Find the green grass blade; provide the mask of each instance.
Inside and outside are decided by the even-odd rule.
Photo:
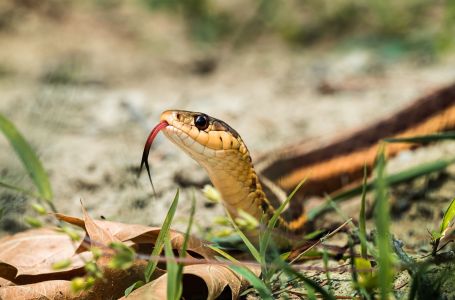
[[[143,286],[144,284],[144,282],[142,281],[137,281],[130,286],[124,291],[124,296],[126,297],[132,292],[136,289]]]
[[[219,254],[223,257],[225,258],[231,262],[235,264],[240,264],[240,262],[232,256],[226,252],[219,248],[215,247],[211,245],[207,245],[208,247]]]
[[[349,261],[351,269],[351,278],[353,289],[358,293],[356,294],[361,295],[361,292],[358,280],[358,274],[357,270],[355,266],[355,258],[356,254],[354,248],[354,242],[352,236],[348,236],[349,255],[350,261]]]
[[[38,157],[29,144],[22,135],[10,121],[0,114],[0,131],[2,131],[12,146],[14,150],[20,159],[34,183],[42,199],[51,202],[53,197],[53,195],[49,179]]]
[[[323,266],[324,266],[327,283],[330,291],[333,291],[333,287],[329,269],[329,259],[327,250],[324,246],[323,249],[322,253],[323,261]]]
[[[260,265],[261,263],[261,270],[262,278],[267,284],[274,272],[271,269],[267,263],[274,258],[279,255],[278,249],[270,242],[270,238],[273,230],[269,226],[272,222],[265,213],[263,214],[261,224],[267,224],[264,230],[261,230],[259,234],[259,249],[261,260]],[[274,216],[277,212],[276,210]]]
[[[169,231],[172,220],[175,214],[179,199],[179,191],[178,189],[172,203],[163,223],[154,248],[151,254],[152,259],[148,263],[148,264],[144,273],[146,283],[149,282],[152,275],[156,268],[158,261],[152,258],[158,256],[162,252],[164,244],[164,240]]]
[[[385,177],[384,179],[388,186],[393,185],[403,182],[435,172],[440,171],[444,169],[455,162],[455,159],[450,159],[446,160],[438,160],[431,162],[422,164],[391,175]],[[342,192],[333,196],[332,199],[334,201],[341,201],[352,197],[361,194],[363,188],[363,184],[357,186],[354,188],[347,191]],[[368,191],[372,189],[376,184],[376,179],[367,184],[366,189]]]
[[[287,198],[276,210],[274,214],[268,224],[268,228],[271,229],[273,229],[276,225],[277,221],[279,217],[282,213],[290,201],[299,190],[306,181],[306,178],[304,178],[295,188],[290,194]]]
[[[390,212],[387,191],[387,183],[385,179],[385,159],[384,148],[382,145],[379,150],[377,161],[376,174],[377,174],[376,187],[375,223],[377,231],[376,242],[378,249],[378,264],[379,268],[378,275],[378,282],[380,294],[380,299],[384,300],[388,300],[393,280],[392,275],[391,252],[391,247],[390,243],[391,239],[389,230],[390,222]]]
[[[438,160],[428,163],[422,164],[394,174],[386,176],[384,179],[388,186],[389,186],[409,181],[416,178],[435,172],[443,170],[455,162],[455,159],[441,159],[443,160]],[[363,184],[360,184],[350,189],[334,194],[331,199],[332,201],[337,202],[346,200],[361,194],[364,188]],[[310,210],[308,214],[309,221],[314,220],[314,218],[332,209],[330,206],[330,202]],[[366,185],[366,191],[370,191],[376,184],[376,180],[373,180]]]
[[[246,267],[245,267],[238,265],[232,265],[228,267],[233,270],[235,272],[244,277],[257,291],[258,292],[261,299],[273,300],[274,298],[272,293],[265,283],[251,271]]]
[[[326,300],[334,300],[336,299],[334,295],[325,289],[315,281],[305,276],[296,270],[291,267],[290,265],[283,261],[279,261],[279,264],[282,270],[288,275],[296,277],[309,286],[317,292],[321,294],[322,298]]]
[[[179,290],[181,294],[182,288],[181,286],[182,282],[178,280],[178,265],[175,259],[172,246],[170,241],[169,234],[166,234],[164,244],[165,255],[166,259],[167,281],[167,299],[172,300],[180,300]]]
[[[181,250],[179,251],[180,255],[180,257],[185,258],[189,240],[189,239],[194,218],[195,210],[196,204],[195,206],[196,201],[195,200],[195,196],[193,192],[192,201],[192,202],[190,210],[190,215],[186,232],[185,233],[183,244]]]
[[[306,181],[305,177],[294,189],[288,196],[284,202],[276,209],[272,217],[268,222],[267,227],[264,231],[260,233],[259,246],[260,255],[261,259],[262,275],[266,282],[268,282],[273,274],[275,273],[273,269],[269,270],[266,259],[271,255],[267,255],[270,250],[274,250],[273,256],[272,254],[272,259],[279,255],[278,251],[275,247],[270,249],[271,239],[273,230],[275,227],[279,217],[287,206],[291,200],[298,191]]]
[[[258,263],[261,263],[262,260],[259,252],[253,244],[245,235],[237,225],[230,214],[226,211],[227,216],[231,224],[234,228],[236,232],[240,237],[244,243],[245,245]]]
[[[214,246],[208,245],[209,248],[213,250],[232,263],[233,265],[229,266],[233,271],[244,277],[248,280],[253,287],[257,290],[260,295],[262,299],[273,299],[272,293],[265,283],[251,271],[247,267],[243,267],[239,261],[226,252]]]
[[[260,256],[264,258],[265,258],[267,250],[269,246],[271,238],[272,231],[275,227],[279,217],[282,213],[293,197],[306,181],[306,178],[300,182],[290,194],[287,198],[275,211],[272,217],[269,222],[268,221],[267,227],[263,234],[261,235],[260,242]]]
[[[440,228],[440,233],[442,233],[449,225],[455,216],[455,197],[451,202],[449,206],[444,214],[443,220],[442,220]]]
[[[455,138],[455,132],[452,132],[448,131],[450,132],[445,132],[427,135],[403,138],[392,138],[384,139],[385,142],[392,143],[427,143],[444,140],[454,140]]]
[[[367,258],[366,234],[366,190],[368,174],[366,165],[365,163],[364,170],[364,175],[362,187],[361,206],[359,214],[359,236],[361,248],[361,255],[363,258]]]
[[[307,294],[308,300],[317,300],[317,299],[314,289],[312,287],[305,283],[304,286],[304,287],[307,292]]]
[[[190,215],[187,228],[184,239],[182,247],[179,252],[179,254],[181,258],[185,258],[187,249],[192,226],[194,218],[196,203],[194,192],[193,191],[192,202],[190,211]],[[183,291],[183,286],[182,282],[183,278],[183,270],[184,264],[182,263],[178,263],[177,272],[176,277],[177,275],[177,290],[175,294],[176,299],[180,299]]]

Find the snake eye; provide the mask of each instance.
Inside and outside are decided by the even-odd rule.
[[[194,123],[196,127],[200,130],[205,130],[208,126],[209,125],[208,118],[206,115],[201,114],[194,117]]]

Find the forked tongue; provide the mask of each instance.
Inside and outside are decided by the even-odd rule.
[[[144,148],[140,167],[138,176],[139,174],[140,176],[143,166],[145,165],[148,175],[154,194],[156,195],[156,194],[152,180],[149,166],[148,161],[148,156],[153,142],[158,133],[168,125],[167,121],[162,121],[156,125],[150,133],[145,144]]]

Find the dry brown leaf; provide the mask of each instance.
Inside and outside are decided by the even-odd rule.
[[[0,288],[0,299],[70,299],[74,297],[68,296],[71,293],[70,288],[70,281],[62,280],[51,280],[53,281],[48,281],[25,285],[17,286],[12,286]]]
[[[136,260],[133,266],[127,270],[107,269],[110,257],[106,256],[101,257],[97,262],[103,270],[103,278],[97,281],[91,290],[78,295],[71,294],[68,280],[78,276],[84,276],[83,261],[79,260],[77,264],[78,268],[74,270],[76,263],[66,270],[54,270],[51,265],[59,256],[43,245],[51,244],[51,250],[62,250],[61,257],[71,251],[64,251],[61,246],[66,240],[59,238],[68,236],[49,229],[40,229],[27,231],[17,235],[21,242],[18,246],[14,244],[14,236],[4,239],[7,246],[1,255],[10,258],[8,262],[18,264],[18,269],[8,264],[3,265],[14,269],[13,279],[17,286],[5,279],[0,278],[0,299],[116,299],[122,296],[126,288],[138,280],[143,280],[147,262],[143,260]],[[24,257],[16,248],[24,245],[23,252],[38,253],[27,247],[32,245],[39,249],[44,249],[48,252],[43,253],[39,252],[37,256],[32,255]],[[156,278],[164,274],[163,270],[157,269],[154,273],[152,278]],[[75,257],[86,256],[87,262],[91,257],[91,252],[85,252]],[[39,243],[28,244],[28,236],[37,237],[32,241],[39,241]],[[14,277],[18,270],[22,271],[22,275]],[[59,239],[54,240],[54,236],[58,235]],[[18,255],[13,254],[14,249]],[[74,246],[70,249],[74,252]],[[22,259],[26,259],[21,265]],[[58,248],[55,244],[60,244]]]
[[[183,293],[182,298],[187,299],[214,299],[223,295],[223,299],[230,296],[231,299],[238,299],[241,292],[249,286],[249,283],[242,277],[238,275],[226,266],[217,264],[200,264],[196,265],[185,266],[183,272]],[[132,292],[128,297],[120,298],[123,300],[139,300],[143,299],[152,300],[163,300],[167,298],[167,273],[157,279]],[[251,270],[259,276],[259,270],[255,268]]]
[[[0,285],[0,299],[19,299],[23,300],[42,299],[94,300],[103,299],[117,299],[124,295],[125,289],[138,280],[143,280],[144,272],[147,263],[143,261],[136,264],[131,268],[127,270],[121,270],[105,269],[103,278],[96,281],[93,287],[89,290],[76,294],[72,292],[70,286],[71,282],[66,280],[55,280],[45,281],[33,284],[5,286]],[[156,278],[165,272],[159,269],[152,278]],[[106,261],[101,263],[106,266]]]
[[[90,258],[91,253],[86,253],[79,255],[74,255],[77,244],[75,245],[67,235],[59,232],[51,228],[39,228],[30,230],[0,239],[0,276],[4,278],[17,283],[24,282],[28,283],[40,280],[47,280],[56,276],[65,276],[65,273],[73,273],[82,268],[84,264],[83,260]],[[67,259],[71,259],[72,263],[68,268],[60,270],[56,270],[52,268],[53,264]]]
[[[50,227],[26,231],[0,240],[0,277],[5,277],[0,280],[0,299],[110,299],[117,298],[123,295],[124,290],[134,282],[142,280],[147,261],[143,260],[136,260],[133,266],[127,270],[115,270],[107,268],[110,258],[109,252],[105,252],[106,256],[102,256],[97,262],[104,272],[103,279],[97,280],[93,288],[79,295],[72,295],[70,289],[70,279],[84,275],[84,262],[90,260],[92,254],[82,242],[74,244],[67,234],[60,233]],[[83,228],[94,244],[107,246],[112,242],[122,242],[140,249],[153,247],[161,228],[130,224],[125,224],[114,222],[93,220],[83,207],[84,219],[57,214],[57,218]],[[209,259],[214,257],[213,251],[206,247],[206,243],[192,236],[189,241],[188,254],[194,257],[203,257]],[[198,271],[185,268],[185,271],[192,272],[185,276],[185,280],[196,280],[204,286],[209,286],[211,293],[216,293],[228,283],[219,283],[215,281],[206,284],[204,280],[209,280],[213,275],[204,275],[202,270],[197,276]],[[239,280],[227,268],[224,275],[221,267],[214,265],[212,272],[219,273],[220,278],[228,279],[230,288],[237,294],[240,286]],[[184,234],[176,231],[171,231],[172,246],[176,249],[181,249],[184,239]],[[65,270],[56,270],[52,268],[53,264],[70,258],[74,263]],[[164,271],[158,268],[152,278],[163,275]],[[211,269],[212,265],[205,268]]]
[[[70,281],[62,280],[51,280],[53,281],[48,281],[25,285],[4,287],[0,288],[0,299],[25,299],[30,300],[53,299],[57,300],[62,299],[73,299],[78,297],[75,295],[71,295],[70,285]]]
[[[103,279],[96,282],[92,289],[91,289],[85,293],[85,298],[104,299],[117,299],[123,296],[125,290],[135,282],[144,280],[144,274],[147,263],[145,260],[137,260],[132,267],[126,270],[106,268],[102,267],[103,271]],[[157,268],[152,276],[152,280],[164,275],[165,271]],[[109,259],[108,257],[102,257],[98,263],[102,266],[107,266]]]
[[[104,245],[108,245],[113,242],[120,242],[120,240],[113,235],[109,229],[101,226],[90,217],[86,210],[84,206],[82,206],[84,217],[85,230],[90,238],[91,243],[95,245],[99,244]]]
[[[51,215],[55,216],[58,219],[65,222],[76,226],[81,228],[85,230],[85,223],[83,219],[76,217],[70,216],[63,214],[59,213],[55,213]],[[97,222],[96,219],[95,222]]]
[[[136,244],[155,244],[157,238],[161,228],[157,227],[153,227],[137,224],[127,224],[116,222],[100,220],[92,220],[95,225],[109,232],[114,237],[123,242],[133,241]],[[212,259],[215,257],[215,253],[211,249],[207,247],[208,242],[203,241],[191,235],[188,242],[188,251],[191,257],[196,257],[201,256],[207,259]],[[61,220],[77,226],[87,230],[87,226],[82,219],[62,214],[56,214],[56,217]],[[174,230],[170,230],[170,236],[172,247],[175,249],[179,249],[182,247],[184,239],[184,234]]]
[[[0,299],[71,299],[75,300],[82,299],[86,300],[97,299],[117,299],[123,295],[126,288],[138,280],[143,280],[147,262],[143,260],[136,261],[134,265],[127,270],[115,269],[106,268],[110,259],[109,257],[102,257],[98,262],[103,270],[103,278],[97,280],[91,289],[78,294],[72,294],[70,287],[70,281],[64,280],[50,280],[32,284],[16,285],[4,279],[0,279]],[[157,278],[165,273],[163,270],[157,269],[154,273],[152,278]]]

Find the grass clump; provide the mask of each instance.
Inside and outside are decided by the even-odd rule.
[[[284,261],[288,254],[280,254],[279,249],[274,243],[273,235],[278,219],[297,191],[301,188],[305,181],[304,179],[300,183],[280,206],[276,210],[272,217],[267,221],[259,236],[259,249],[256,248],[254,240],[253,242],[246,236],[231,217],[230,220],[234,230],[239,236],[261,269],[260,276],[258,276],[246,266],[221,249],[214,247],[211,248],[219,253],[223,258],[232,263],[230,268],[248,280],[261,299],[273,299],[282,296],[288,292],[286,286],[292,281],[299,280],[306,284],[310,294],[316,291],[325,299],[336,299],[333,295],[319,284],[292,268],[291,263]]]

